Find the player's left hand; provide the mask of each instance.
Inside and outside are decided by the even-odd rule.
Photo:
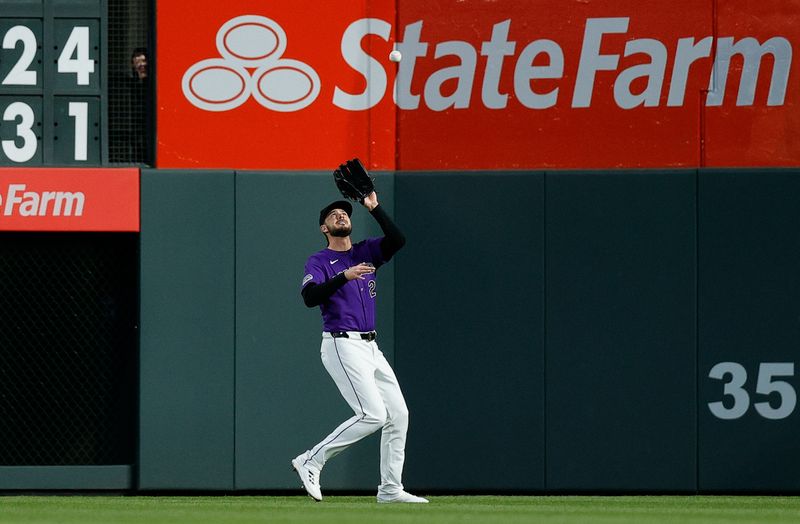
[[[378,206],[378,202],[377,195],[375,191],[373,191],[363,199],[362,204],[370,211],[371,211]]]
[[[364,275],[375,272],[375,268],[373,264],[363,262],[359,264],[351,267],[344,271],[344,275],[348,281],[356,279],[365,280]]]

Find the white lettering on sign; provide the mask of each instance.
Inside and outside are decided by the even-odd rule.
[[[744,60],[744,68],[741,75],[736,106],[748,106],[753,105],[757,80],[762,60],[766,54],[771,54],[774,59],[767,105],[772,106],[783,105],[785,98],[792,57],[792,46],[784,37],[774,37],[761,44],[754,38],[745,38],[735,43],[732,37],[718,38],[716,58],[714,64],[714,72],[709,87],[710,91],[707,100],[708,106],[720,106],[723,101],[731,59],[735,55],[741,55]],[[715,78],[718,85],[712,85]]]
[[[562,46],[553,40],[537,39],[521,45],[508,39],[512,19],[493,24],[490,40],[479,43],[479,48],[469,42],[457,40],[429,43],[422,38],[423,20],[404,26],[402,39],[394,46],[402,54],[393,88],[393,100],[399,109],[417,110],[422,102],[430,110],[467,109],[474,103],[471,97],[478,70],[478,56],[486,57],[486,66],[482,74],[480,103],[487,109],[500,110],[507,108],[510,93],[500,93],[501,79],[506,68],[513,71],[513,95],[520,104],[530,109],[546,109],[556,105],[560,92],[559,86],[542,93],[536,84],[538,80],[558,81],[563,78],[567,61]],[[659,40],[651,38],[630,39],[614,53],[605,39],[606,35],[625,35],[629,32],[630,17],[586,19],[571,104],[572,108],[591,108],[598,73],[614,74],[613,99],[620,109],[660,106],[662,92],[668,93],[666,106],[683,106],[690,67],[698,60],[711,57],[714,40],[713,36],[680,38],[673,50]],[[249,62],[236,62],[221,50],[223,59],[211,59],[217,68],[225,66],[236,74],[199,74],[210,69],[201,60],[184,74],[183,88],[186,98],[196,107],[209,111],[227,111],[243,103],[251,94],[265,107],[278,111],[298,111],[310,105],[319,93],[320,79],[309,65],[292,60],[291,72],[273,76],[274,83],[266,82],[268,70],[280,68],[279,56],[266,53],[261,69],[251,73],[243,69],[257,67]],[[728,74],[733,56],[740,56],[744,64],[736,95],[736,106],[753,106],[762,60],[769,54],[773,60],[769,81],[767,106],[784,105],[792,61],[792,45],[785,37],[773,36],[762,43],[751,36],[735,41],[733,37],[717,37],[706,100],[709,106],[721,106],[725,100]],[[362,93],[350,93],[338,86],[334,86],[332,104],[348,111],[367,111],[383,100],[389,87],[384,62],[370,55],[363,40],[371,35],[389,41],[393,25],[378,18],[364,18],[352,22],[344,32],[340,44],[341,55],[350,68],[364,77],[366,84]],[[274,20],[249,15],[228,20],[222,29],[244,19],[273,28],[271,32],[248,31],[249,38],[265,38],[264,43],[247,42],[248,49],[285,49],[285,32]],[[459,63],[433,71],[424,81],[422,92],[412,93],[417,61],[430,55],[431,48],[433,58],[456,57]],[[620,56],[628,57],[643,54],[649,61],[619,70]],[[665,89],[666,68],[671,50],[675,58],[668,85]],[[196,93],[222,93],[210,102]],[[546,65],[533,65],[539,55],[547,56]],[[632,89],[643,81],[647,84],[643,91]],[[443,85],[456,86],[443,95]]]
[[[365,77],[367,81],[365,89],[361,94],[349,94],[335,86],[333,102],[337,106],[353,110],[362,110],[371,108],[383,98],[387,84],[387,75],[380,63],[365,52],[361,47],[361,39],[370,34],[377,35],[388,41],[391,31],[391,25],[384,21],[377,19],[362,19],[351,24],[345,31],[341,43],[341,53],[346,63]],[[375,95],[380,97],[375,99]]]
[[[15,215],[23,217],[40,216],[82,216],[85,202],[85,195],[81,192],[47,191],[42,192],[26,191],[27,186],[23,184],[9,184],[5,197],[0,193],[0,207],[2,207],[4,216],[10,216]]]

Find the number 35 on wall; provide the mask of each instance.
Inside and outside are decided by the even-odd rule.
[[[99,145],[91,147],[90,130],[94,131],[93,141],[99,141],[99,84],[96,72],[99,55],[99,43],[97,39],[98,20],[56,20],[54,26],[55,43],[52,54],[42,50],[42,20],[15,20],[13,25],[0,23],[2,38],[0,69],[0,101],[0,145],[4,159],[13,163],[42,162],[42,136],[52,151],[52,160],[56,162],[83,162],[99,159]],[[52,110],[52,127],[49,134],[43,130],[43,110]],[[43,67],[42,63],[53,63],[55,71]],[[44,93],[52,96],[47,102],[43,98]],[[52,56],[52,60],[43,60],[43,53],[46,58]]]
[[[756,412],[765,419],[777,420],[786,418],[792,414],[796,406],[797,400],[796,391],[791,384],[777,378],[794,377],[794,363],[790,362],[780,363],[760,363],[755,392],[759,395],[769,395],[776,393],[780,401],[774,408],[769,399],[753,403]],[[719,401],[709,402],[708,407],[712,414],[719,419],[728,420],[737,419],[745,415],[751,404],[750,396],[745,388],[747,380],[747,372],[741,364],[734,362],[720,362],[713,366],[708,374],[709,378],[726,381],[723,390],[723,396],[733,400],[727,402]]]

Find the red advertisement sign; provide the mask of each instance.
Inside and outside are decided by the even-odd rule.
[[[189,10],[179,2],[158,1],[158,167],[277,169],[328,169],[355,155],[377,169],[503,169],[734,166],[800,166],[799,84],[791,81],[799,60],[793,50],[800,41],[800,0],[643,2],[639,0],[529,1],[436,0],[397,2],[352,2],[325,0],[258,0],[196,1]],[[398,62],[388,57],[395,48],[402,56]]]
[[[0,168],[0,231],[97,231],[138,232],[140,227],[139,212],[139,169],[132,169]]]

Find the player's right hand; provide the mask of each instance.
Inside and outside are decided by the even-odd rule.
[[[378,201],[376,192],[373,191],[363,199],[362,204],[370,211],[377,207],[379,203]]]
[[[365,263],[361,263],[347,269],[344,273],[348,281],[356,279],[364,279],[363,275],[375,272],[375,267],[371,264]]]

